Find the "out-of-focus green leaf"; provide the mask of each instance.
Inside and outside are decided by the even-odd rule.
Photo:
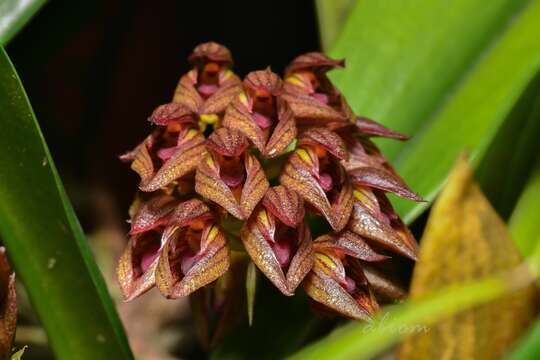
[[[251,260],[248,265],[246,277],[246,288],[247,302],[248,322],[251,327],[253,320],[255,300],[257,283],[257,270],[254,263]]]
[[[24,353],[27,347],[28,346],[25,346],[16,352],[11,356],[11,360],[21,360]]]
[[[459,163],[434,206],[421,246],[419,263],[413,276],[412,298],[404,303],[384,312],[371,324],[350,323],[319,342],[309,346],[290,358],[295,360],[312,359],[368,359],[408,334],[414,335],[413,339],[406,341],[401,353],[401,358],[442,358],[440,351],[453,358],[475,358],[474,354],[485,356],[500,354],[523,327],[534,308],[531,269],[524,263],[519,261],[519,255],[503,223],[482,195],[477,185],[471,182],[472,173],[466,164]],[[529,260],[532,264],[533,275],[538,275],[539,258],[536,254]],[[497,331],[497,343],[493,344],[486,340],[492,339]],[[468,310],[454,318],[449,317],[464,310]],[[480,328],[490,324],[495,328]],[[501,323],[505,324],[504,332],[500,328]],[[490,338],[482,340],[482,335]],[[457,344],[453,348],[447,344]],[[504,251],[503,255],[497,253]]]
[[[352,7],[356,0],[315,0],[319,27],[320,39],[322,46],[325,51],[329,50],[333,45],[344,25]]]
[[[453,0],[451,7],[445,0],[399,1],[398,2],[358,1],[331,55],[338,57],[346,57],[348,66],[344,71],[336,72],[333,78],[349,100],[356,113],[373,118],[394,129],[414,135],[413,139],[406,143],[380,141],[381,148],[412,188],[428,200],[432,200],[441,187],[454,159],[463,148],[469,148],[475,166],[480,163],[513,108],[540,68],[540,43],[536,40],[540,29],[540,7],[538,1],[495,0],[486,8],[485,2],[477,0]],[[427,207],[428,203],[415,204],[399,200],[394,202],[405,220],[410,222]]]
[[[487,200],[473,178],[473,172],[465,157],[460,157],[449,177],[447,183],[434,204],[421,243],[419,260],[415,267],[410,292],[410,298],[415,299],[444,287],[478,279],[510,270],[521,263],[521,256],[505,224]],[[499,359],[521,335],[526,327],[530,324],[535,312],[536,293],[533,285],[486,304],[473,308],[443,320],[432,326],[429,332],[408,336],[401,344],[398,359],[403,360],[416,359],[414,360],[444,358],[475,359],[479,358],[492,359]],[[500,325],[505,323],[504,330]]]
[[[18,276],[24,283],[34,306],[48,335],[49,341],[58,359],[89,359],[133,359],[127,341],[102,277],[95,263],[75,214],[68,199],[20,81],[4,50],[0,47],[0,121],[2,130],[0,134],[0,220],[0,232]]]
[[[0,46],[5,46],[25,25],[39,10],[46,2],[46,0],[2,0],[0,3]]]

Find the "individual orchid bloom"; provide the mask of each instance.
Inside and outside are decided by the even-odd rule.
[[[205,158],[201,161],[196,173],[195,182],[195,189],[198,194],[220,205],[235,217],[241,220],[247,219],[251,213],[268,189],[269,184],[261,165],[255,156],[244,151],[248,145],[247,139],[237,130],[226,128],[220,128],[209,137],[207,144],[209,151]]]
[[[341,231],[348,222],[352,209],[353,200],[351,183],[345,169],[340,165],[339,160],[345,160],[347,156],[345,145],[340,137],[335,133],[325,128],[313,128],[301,134],[298,141],[299,147],[289,157],[280,176],[280,183],[298,193],[307,202],[324,216],[335,231]]]
[[[314,254],[314,262],[312,270],[304,280],[304,287],[308,296],[328,309],[348,317],[361,320],[369,320],[378,309],[378,304],[370,288],[366,277],[363,272],[361,264],[358,260],[373,262],[385,260],[386,256],[378,254],[359,236],[349,231],[337,235],[324,235],[318,238],[313,242]]]
[[[213,215],[205,203],[197,199],[192,199],[179,204],[171,215],[167,226],[163,232],[161,240],[162,245],[155,274],[156,286],[163,295],[168,298],[178,298],[187,296],[196,290],[216,280],[228,270],[230,262],[226,238],[224,234],[215,223]]]
[[[349,223],[348,228],[355,233],[381,246],[396,252],[416,261],[417,256],[418,246],[413,236],[394,211],[383,192],[369,187],[354,185],[354,203],[351,217]]]
[[[289,296],[293,295],[294,291],[310,270],[313,263],[311,237],[309,228],[304,222],[304,211],[302,198],[294,192],[282,186],[277,186],[269,189],[264,198],[261,206],[253,213],[240,232],[241,239],[247,252],[255,264],[282,293]]]
[[[223,126],[240,131],[251,141],[264,157],[273,158],[283,154],[287,148],[294,140],[297,134],[294,116],[289,106],[280,97],[282,86],[282,80],[274,73],[267,69],[249,73],[243,83],[244,90],[237,96],[233,100],[226,110]]]
[[[229,103],[241,90],[241,81],[230,69],[233,63],[231,54],[227,48],[214,42],[209,42],[197,46],[189,57],[189,61],[194,68],[181,78],[174,93],[173,103],[180,105],[188,112],[197,116],[199,121],[199,125],[203,131],[209,123],[218,127],[220,119]]]
[[[135,149],[131,168],[139,175],[141,179],[139,187],[142,191],[149,192],[161,189],[184,176],[195,171],[199,163],[204,157],[206,153],[204,136],[198,131],[190,127],[183,127],[178,134],[175,146],[164,147],[160,147],[161,144],[154,139],[148,139],[141,144]]]
[[[293,60],[285,71],[284,92],[283,98],[288,102],[297,120],[298,126],[326,126],[333,129],[349,125],[350,110],[339,90],[331,83],[326,74],[329,70],[344,67],[344,61],[332,59],[321,53],[312,52],[300,56]]]
[[[117,269],[117,275],[124,299],[129,301],[139,296],[152,288],[155,284],[155,272],[158,262],[159,254],[163,245],[161,238],[161,234],[171,214],[178,203],[174,197],[165,195],[158,195],[139,206],[138,210],[131,221],[130,240],[121,257]]]

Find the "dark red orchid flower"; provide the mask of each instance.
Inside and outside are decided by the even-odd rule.
[[[212,348],[227,331],[232,318],[239,318],[236,304],[245,304],[245,289],[255,289],[254,276],[246,277],[246,265],[249,260],[249,274],[256,274],[258,268],[284,295],[291,296],[301,284],[318,310],[357,319],[369,319],[378,308],[378,301],[388,302],[403,297],[405,292],[393,279],[388,253],[393,253],[415,260],[417,255],[417,243],[385,195],[389,193],[415,201],[422,200],[404,182],[372,141],[370,137],[385,137],[405,141],[407,137],[366,118],[355,115],[343,95],[329,80],[326,73],[345,64],[319,53],[310,53],[297,57],[286,70],[284,81],[269,69],[250,72],[242,81],[231,72],[232,58],[227,48],[215,43],[206,43],[195,48],[189,59],[192,69],[181,78],[171,103],[159,106],[149,118],[155,130],[132,151],[122,157],[141,178],[138,195],[130,211],[131,222],[130,239],[118,266],[118,277],[125,300],[131,300],[155,286],[167,299],[189,296],[203,343]],[[331,229],[330,233],[311,240],[312,221],[327,223],[317,227]]]

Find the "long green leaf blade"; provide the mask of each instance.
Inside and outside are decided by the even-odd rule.
[[[25,25],[39,10],[46,2],[46,0],[27,0],[23,1],[17,0],[2,0],[0,3],[0,46],[5,46]]]
[[[95,263],[77,219],[65,192],[39,127],[19,79],[5,51],[0,46],[0,120],[1,126],[0,136],[0,233],[19,277],[26,286],[32,302],[47,332],[50,343],[58,359],[64,360],[133,359],[127,341],[102,277]]]

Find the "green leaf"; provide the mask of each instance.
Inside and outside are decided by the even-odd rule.
[[[355,0],[316,0],[316,6],[320,37],[321,43],[324,50],[326,51],[331,48],[338,37],[341,31],[351,9],[354,4]]]
[[[470,150],[474,165],[480,163],[514,106],[540,68],[540,45],[536,35],[540,30],[538,1],[495,0],[487,8],[482,0],[456,0],[449,7],[447,1],[422,0],[393,2],[361,1],[357,3],[341,36],[331,54],[336,57],[345,57],[349,66],[344,71],[336,72],[333,78],[347,97],[356,113],[373,118],[396,130],[414,135],[414,139],[406,143],[380,141],[382,152],[387,155],[410,186],[428,200],[433,200],[458,153],[464,148]],[[395,205],[406,221],[410,222],[428,207],[428,203],[415,204],[397,199]]]
[[[250,261],[247,268],[246,281],[246,290],[247,304],[248,322],[251,327],[253,321],[254,309],[256,292],[257,284],[257,270],[254,263]]]
[[[127,341],[102,277],[95,263],[78,221],[66,194],[20,81],[5,51],[0,47],[0,121],[2,128],[0,135],[0,166],[2,173],[0,180],[0,232],[16,270],[18,278],[22,279],[34,306],[48,335],[49,341],[58,359],[133,359]]]
[[[16,352],[11,356],[11,360],[21,360],[24,353],[27,348],[27,346],[25,346]]]
[[[2,0],[0,3],[0,46],[5,46],[25,25],[39,10],[46,2],[46,0],[27,0],[23,1],[17,0]]]

